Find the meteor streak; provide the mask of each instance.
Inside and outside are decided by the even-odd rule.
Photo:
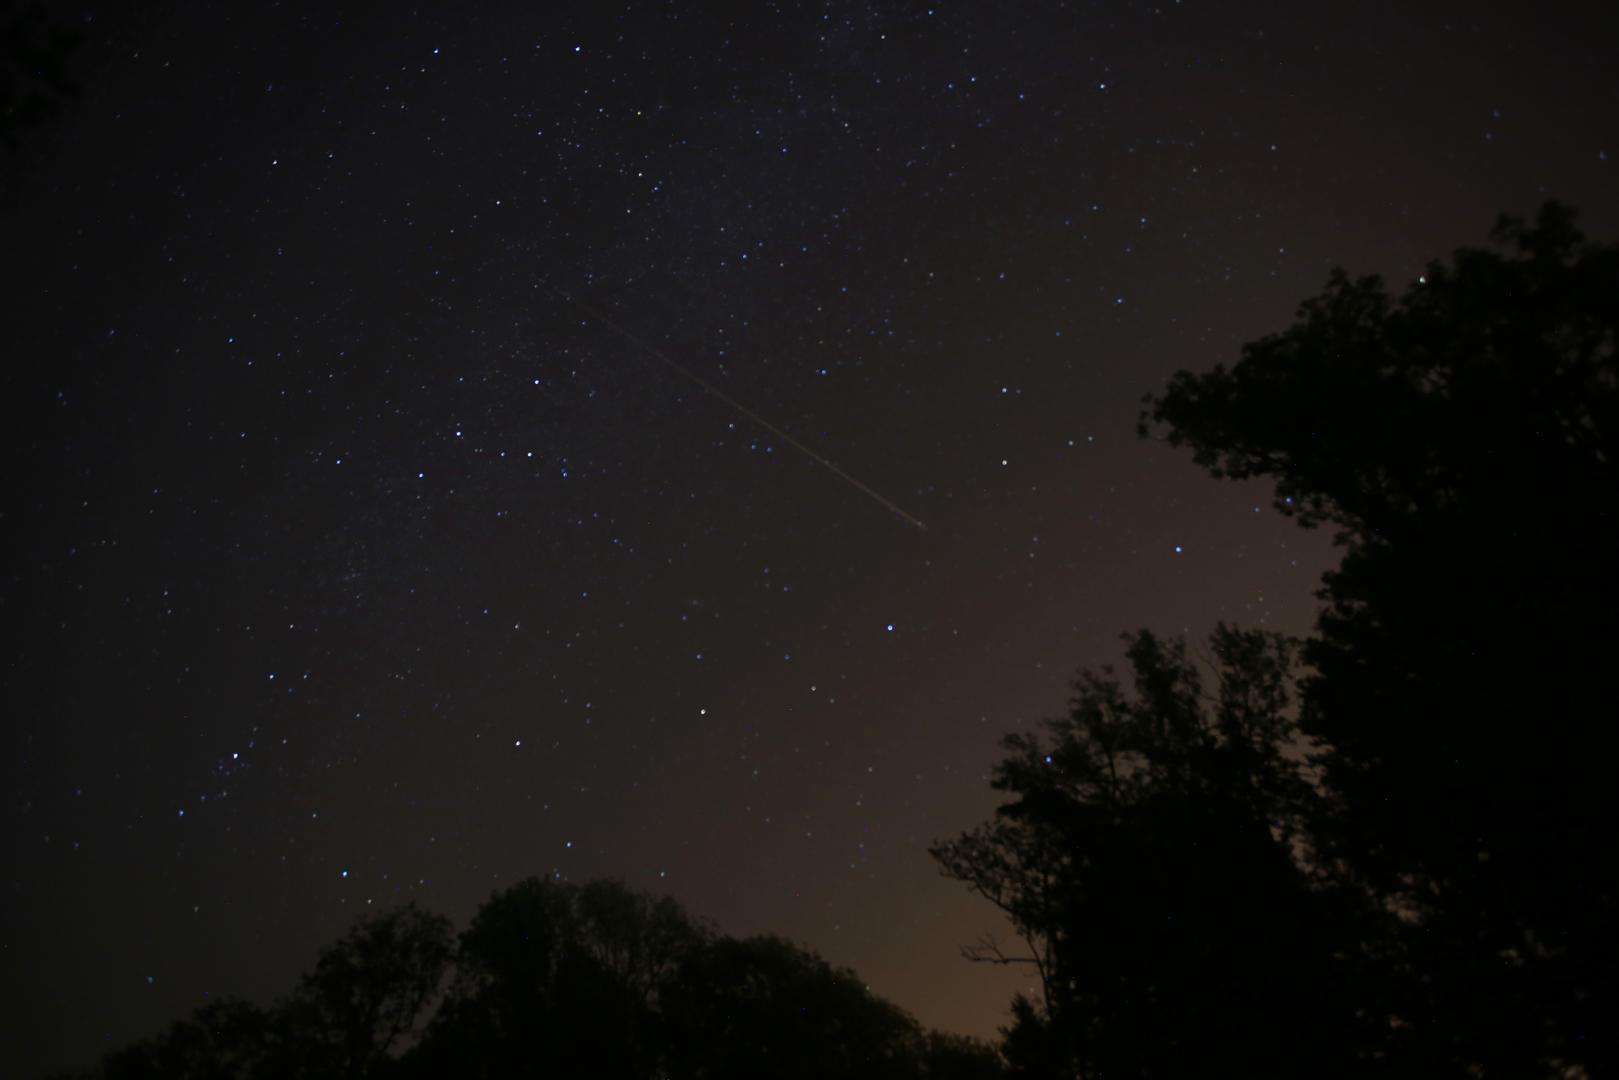
[[[907,512],[892,501],[770,422],[713,384],[677,362],[663,351],[630,331],[590,305],[561,290],[551,289],[560,297],[603,324],[627,341],[656,359],[771,434],[796,449],[812,461],[822,466],[908,523],[923,531],[928,530],[924,522]]]

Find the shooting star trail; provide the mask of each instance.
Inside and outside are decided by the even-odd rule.
[[[651,343],[639,337],[598,310],[568,293],[546,285],[550,291],[599,321],[631,344],[652,356],[709,394],[727,405],[760,427],[783,441],[921,531],[928,531],[923,522],[871,487],[848,473],[834,463],[793,437],[711,383],[682,365]]]

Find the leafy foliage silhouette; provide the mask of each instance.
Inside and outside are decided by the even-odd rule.
[[[671,900],[654,900],[608,880],[580,884],[531,878],[491,897],[461,936],[456,987],[425,1040],[418,1058],[466,1076],[525,1076],[554,1071],[563,1075],[650,1076],[659,1056],[656,1005],[682,959],[710,936]]]
[[[110,1054],[96,1075],[111,1080],[173,1079],[186,1080],[262,1077],[317,1077],[348,1078],[386,1075],[435,1002],[452,957],[453,937],[449,921],[411,905],[363,919],[345,937],[322,952],[315,966],[288,998],[267,1010],[233,998],[212,1002],[159,1036]]]
[[[1043,1002],[1017,1001],[1006,1049],[1015,1076],[1110,1076],[1289,1075],[1304,1066],[1315,1075],[1353,1072],[1354,1010],[1340,991],[1350,981],[1329,893],[1315,887],[1293,852],[1312,792],[1289,708],[1293,644],[1277,635],[1220,626],[1209,640],[1214,681],[1210,689],[1181,641],[1164,641],[1147,630],[1127,637],[1128,674],[1081,672],[1068,715],[1048,722],[1043,733],[1010,735],[992,784],[1012,797],[993,822],[932,850],[943,871],[988,899],[1012,918],[1042,979]],[[977,959],[1013,959],[984,944],[968,952]]]
[[[1614,469],[1619,446],[1619,246],[1585,244],[1568,208],[1549,202],[1533,224],[1501,217],[1490,249],[1465,249],[1429,268],[1396,300],[1378,278],[1335,274],[1323,294],[1304,303],[1292,328],[1248,345],[1235,367],[1176,375],[1141,416],[1217,476],[1273,478],[1280,511],[1336,529],[1343,565],[1324,579],[1318,631],[1304,651],[1314,671],[1303,687],[1302,730],[1331,747],[1319,760],[1330,801],[1310,828],[1323,858],[1409,922],[1404,945],[1426,1001],[1405,1018],[1426,1032],[1449,1069],[1505,1075],[1553,1074],[1577,1063],[1597,1073],[1615,1069],[1615,850],[1592,834],[1607,814],[1614,746],[1610,668],[1619,640],[1614,621],[1619,495]]]
[[[1015,1077],[1264,1075],[1589,1076],[1614,1072],[1616,855],[1592,827],[1606,817],[1613,745],[1607,667],[1619,644],[1614,622],[1619,491],[1613,474],[1619,409],[1619,247],[1585,244],[1568,209],[1551,202],[1532,225],[1503,216],[1487,249],[1461,249],[1393,299],[1380,279],[1336,273],[1287,330],[1246,345],[1236,366],[1176,374],[1140,415],[1142,434],[1163,433],[1216,476],[1273,479],[1276,507],[1305,527],[1332,526],[1344,559],[1323,581],[1316,633],[1303,644],[1295,705],[1290,642],[1221,626],[1210,640],[1211,694],[1181,645],[1144,632],[1128,638],[1129,676],[1081,673],[1070,712],[1037,735],[1010,736],[993,784],[1011,797],[992,822],[932,850],[942,869],[1006,912],[1028,948],[1014,957],[990,939],[966,950],[973,959],[1035,966],[1043,1000],[1016,999],[1003,1050]]]
[[[919,1076],[926,1045],[919,1025],[898,1008],[871,995],[853,973],[832,968],[821,959],[777,937],[760,937],[743,940],[721,939],[688,957],[668,995],[665,1016],[671,1032],[671,1077],[744,1078],[762,1076],[809,1079],[824,1076],[859,1078]]]
[[[160,1035],[109,1055],[93,1075],[100,1080],[268,1080],[274,1078],[584,1077],[683,1080],[771,1077],[925,1080],[995,1080],[1005,1073],[996,1050],[972,1039],[926,1032],[901,1009],[871,994],[855,976],[780,938],[735,939],[718,935],[669,900],[638,893],[615,881],[567,882],[535,877],[492,895],[457,940],[448,921],[412,906],[372,916],[324,951],[291,996],[266,1009],[236,1000],[215,1002]]]

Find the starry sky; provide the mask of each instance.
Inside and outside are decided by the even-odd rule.
[[[53,4],[88,36],[72,62],[83,95],[0,160],[7,429],[4,721],[3,1059],[32,1068],[80,1064],[224,993],[269,999],[366,908],[415,900],[464,921],[491,892],[529,875],[610,876],[676,898],[729,933],[780,932],[820,951],[932,1026],[990,1036],[1023,975],[964,962],[956,947],[1000,926],[989,907],[937,875],[925,847],[987,817],[998,737],[1063,711],[1074,670],[1117,660],[1128,628],[1204,634],[1218,619],[1303,633],[1331,544],[1273,513],[1266,488],[1218,482],[1133,428],[1141,399],[1175,370],[1233,361],[1242,342],[1282,328],[1337,264],[1409,282],[1427,259],[1482,240],[1497,213],[1568,200],[1594,237],[1618,232],[1619,81],[1602,4],[1197,2],[974,3],[248,4],[176,0],[144,6]]]

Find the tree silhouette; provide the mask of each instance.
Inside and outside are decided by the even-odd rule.
[[[159,1036],[110,1054],[94,1076],[106,1080],[276,1080],[287,1077],[336,1080],[386,1075],[398,1066],[397,1058],[436,1001],[452,954],[452,929],[448,920],[412,905],[367,917],[319,955],[313,971],[303,977],[296,992],[267,1010],[233,998],[210,1003]]]
[[[780,938],[735,939],[716,935],[669,899],[651,897],[608,879],[579,884],[535,877],[492,895],[454,945],[448,920],[411,906],[371,917],[323,952],[293,993],[267,1010],[234,999],[213,1003],[154,1038],[114,1052],[90,1075],[99,1080],[349,1080],[353,1078],[532,1077],[683,1080],[770,1077],[828,1080],[996,1080],[1005,1074],[998,1052],[977,1040],[925,1031],[902,1010],[870,993],[854,974]]]
[[[742,1080],[766,1076],[788,1080],[838,1077],[851,1079],[919,1077],[927,1047],[920,1027],[903,1011],[871,994],[851,972],[835,969],[815,955],[776,937],[742,939],[720,938],[688,957],[666,999],[664,1016],[670,1040],[669,1075],[677,1080]]]
[[[684,957],[709,935],[671,900],[647,897],[611,880],[582,885],[535,877],[494,895],[478,912],[459,942],[457,986],[412,1064],[425,1076],[449,1069],[463,1076],[590,1075],[604,1077],[650,1077],[659,1052],[652,1006]]]
[[[1302,728],[1332,747],[1320,760],[1334,810],[1313,829],[1323,855],[1409,922],[1406,951],[1427,1002],[1403,1018],[1426,1034],[1452,1069],[1503,1075],[1551,1075],[1578,1062],[1599,1073],[1615,1069],[1615,853],[1591,831],[1611,801],[1612,702],[1619,498],[1614,468],[1619,448],[1619,246],[1586,246],[1566,208],[1548,203],[1532,226],[1503,216],[1488,250],[1461,250],[1392,299],[1380,279],[1335,273],[1323,294],[1304,303],[1292,328],[1246,346],[1236,366],[1175,376],[1142,416],[1217,476],[1273,478],[1278,508],[1308,526],[1331,524],[1345,550],[1341,567],[1325,577],[1318,631],[1304,654],[1317,673],[1305,683]]]
[[[198,1010],[191,1018],[175,1022],[161,1035],[110,1054],[95,1075],[103,1080],[238,1080],[269,1075],[264,1067],[272,1052],[272,1019],[264,1010],[238,999],[221,999]]]
[[[287,1036],[279,1040],[282,1055],[296,1058],[300,1073],[349,1078],[371,1076],[418,1031],[436,1003],[453,954],[453,926],[446,918],[411,905],[365,919],[337,943],[322,952],[313,971],[304,977],[293,997],[278,1010],[278,1018]]]
[[[973,1038],[934,1031],[927,1034],[922,1073],[929,1080],[1000,1080],[1007,1075],[1002,1055],[993,1046]]]
[[[1013,796],[992,822],[932,850],[944,873],[967,884],[1008,914],[1029,948],[1026,957],[1009,956],[990,940],[967,951],[976,959],[1033,963],[1042,979],[1044,1001],[1017,1000],[1005,1050],[1017,1077],[1123,1076],[1132,1077],[1327,1075],[1365,1071],[1353,1054],[1357,1032],[1345,991],[1351,979],[1330,896],[1314,887],[1293,851],[1311,792],[1289,710],[1292,644],[1277,635],[1219,627],[1209,641],[1215,685],[1209,691],[1181,641],[1165,641],[1146,631],[1128,637],[1128,681],[1109,669],[1080,673],[1068,715],[1049,722],[1042,734],[1009,735],[993,786]]]

